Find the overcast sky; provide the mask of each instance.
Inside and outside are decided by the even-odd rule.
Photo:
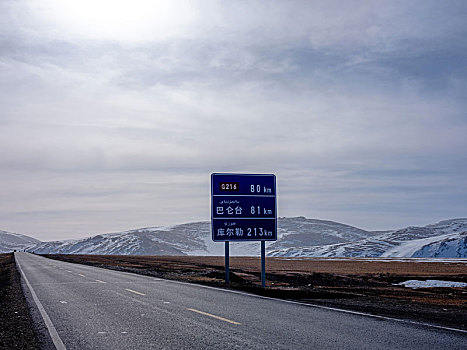
[[[0,0],[0,229],[30,235],[42,240],[68,239],[135,228],[182,223],[210,219],[210,173],[216,172],[275,173],[278,179],[278,216],[303,216],[337,221],[366,229],[388,229],[433,223],[443,219],[467,216],[467,1],[278,1],[32,0]]]

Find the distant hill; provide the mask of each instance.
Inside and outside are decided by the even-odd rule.
[[[224,255],[224,243],[216,243],[211,240],[210,222],[196,222],[166,227],[143,228],[117,233],[103,234],[83,239],[63,241],[44,242],[30,249],[38,253],[89,254],[172,255]],[[278,218],[278,242],[267,242],[267,249],[271,250],[299,246],[310,246],[334,243],[349,242],[370,237],[375,234],[354,227],[330,221],[307,219],[303,217]],[[259,242],[231,243],[231,255],[259,255],[260,249]]]
[[[302,217],[278,218],[278,240],[274,242],[266,242],[267,256],[310,257],[432,257],[467,258],[467,218],[446,220],[422,227],[409,227],[393,231],[367,231],[351,226],[335,222]],[[41,254],[51,253],[72,254],[158,255],[224,255],[224,244],[211,241],[210,222],[204,221],[164,227],[143,228],[116,233],[102,234],[87,238],[62,241],[40,242],[29,237],[18,235],[35,241],[17,245],[10,244],[7,249],[25,249]],[[230,243],[230,253],[234,256],[257,256],[260,252],[260,242]],[[0,240],[0,250],[3,244]]]
[[[31,237],[24,235],[3,231],[0,230],[0,253],[5,253],[12,252],[15,250],[22,250],[34,245],[41,243],[40,241]]]
[[[362,239],[351,242],[333,244],[318,246],[298,246],[273,250],[268,253],[269,256],[310,257],[426,257],[467,258],[467,218],[461,218],[457,219],[445,220],[438,223],[429,225],[422,227],[410,227],[394,231],[386,232]]]

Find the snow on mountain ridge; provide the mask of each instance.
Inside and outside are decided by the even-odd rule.
[[[116,233],[102,234],[66,243],[60,241],[52,242],[45,242],[31,249],[38,253],[97,254],[171,255],[224,255],[224,244],[211,241],[211,226],[209,221],[204,221],[171,226],[142,228]],[[325,243],[348,242],[357,238],[370,237],[372,233],[351,226],[324,220],[308,219],[301,217],[278,219],[278,242],[267,242],[267,249],[280,249],[298,244],[303,245],[319,245]],[[260,242],[245,242],[237,243],[233,242],[230,246],[231,255],[258,255],[260,251]]]
[[[366,238],[373,236],[373,233],[352,226],[325,220],[312,219],[308,219],[304,217],[295,217],[291,218],[280,218],[278,226],[278,241],[270,244],[269,248],[273,250],[301,246],[320,246],[329,244],[342,243],[353,241]]]
[[[423,227],[412,226],[398,230],[390,232],[384,236],[388,239],[392,239],[400,242],[408,240],[425,238],[458,232],[467,231],[467,218],[459,218],[457,219],[444,220],[434,224],[427,225]]]
[[[299,246],[282,249],[273,250],[268,253],[269,256],[318,257],[318,256],[325,257],[449,257],[462,258],[467,257],[467,239],[463,237],[467,231],[467,218],[460,218],[441,221],[435,224],[431,224],[423,227],[417,227],[413,226],[398,230],[385,233],[361,240],[352,242],[317,246],[315,247]]]
[[[443,257],[451,258],[467,257],[467,218],[445,220],[422,227],[413,226],[393,231],[370,232],[352,226],[329,221],[300,217],[278,218],[278,240],[274,242],[266,242],[267,256],[320,257]],[[21,247],[38,253],[152,255],[224,255],[224,244],[212,241],[210,230],[211,226],[209,221],[203,221],[170,226],[141,228],[119,232],[101,234],[87,238],[31,244]],[[230,252],[232,256],[258,256],[260,251],[260,242],[230,242]],[[2,247],[2,231],[0,231],[0,252]],[[6,248],[12,251],[11,245]]]
[[[21,250],[25,249],[30,246],[40,243],[40,241],[34,238],[24,235],[0,230],[0,253],[11,252],[15,250]]]
[[[413,257],[419,257],[430,256],[438,258],[443,257],[451,257],[453,256],[461,258],[467,258],[467,232],[462,232],[462,233],[454,234],[443,239],[435,241],[425,245],[412,254]]]
[[[397,257],[402,256],[413,257],[415,253],[425,246],[428,246],[438,242],[446,240],[450,240],[458,238],[459,234],[457,233],[451,233],[449,234],[441,235],[437,236],[418,239],[402,242],[401,244],[394,247],[384,252],[380,257]]]

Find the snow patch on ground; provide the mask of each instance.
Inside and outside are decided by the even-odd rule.
[[[463,288],[467,287],[467,283],[451,281],[433,280],[428,280],[424,281],[418,280],[410,280],[403,282],[394,285],[399,285],[410,288],[414,289],[423,288],[439,288],[448,287]]]

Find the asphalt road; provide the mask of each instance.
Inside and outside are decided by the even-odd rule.
[[[52,260],[26,253],[16,253],[17,262],[39,304],[37,310],[41,311],[58,349],[254,349],[463,349],[467,349],[467,333],[382,318],[378,318],[266,298],[213,288]]]

